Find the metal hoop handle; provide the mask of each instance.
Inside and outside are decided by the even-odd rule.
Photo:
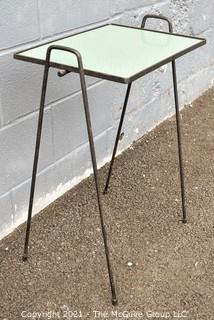
[[[169,31],[171,33],[173,33],[173,26],[170,20],[166,17],[162,15],[146,14],[148,15],[145,15],[142,21],[141,28],[145,28],[145,25],[148,19],[157,19],[165,21],[168,23]]]
[[[46,63],[45,63],[47,67],[50,67],[50,62],[51,52],[54,50],[58,50],[68,52],[73,54],[76,56],[78,63],[78,67],[81,73],[85,73],[84,72],[83,66],[82,59],[80,52],[76,50],[65,46],[52,45],[48,47],[46,55]],[[61,77],[72,71],[62,70],[58,72],[58,76]]]

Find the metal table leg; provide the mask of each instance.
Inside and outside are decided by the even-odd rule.
[[[104,191],[104,194],[107,193],[111,176],[113,168],[115,158],[117,150],[119,140],[125,115],[127,106],[130,93],[132,83],[129,83],[127,89],[125,99],[122,111],[120,120],[116,137],[115,143],[111,160],[109,169],[108,174]]]
[[[185,193],[184,174],[184,170],[182,152],[182,147],[181,130],[180,119],[179,106],[178,93],[177,84],[176,65],[175,61],[172,61],[173,82],[174,92],[175,105],[176,115],[176,121],[177,135],[178,149],[179,159],[180,179],[181,194],[182,204],[182,208],[183,216],[182,221],[183,223],[187,223],[186,209],[185,202]]]
[[[181,193],[182,207],[182,211],[183,215],[182,220],[183,223],[187,223],[186,209],[185,202],[185,193],[184,174],[184,170],[182,152],[182,148],[181,129],[180,120],[179,105],[178,92],[177,85],[176,64],[174,59],[172,62],[172,65],[173,81],[174,97],[175,101],[176,119],[177,138],[178,146],[179,163],[180,181]],[[149,14],[144,16],[141,27],[144,28],[147,20],[150,19],[157,19],[165,21],[168,23],[169,32],[173,34],[173,27],[171,21],[167,18],[161,15],[151,15]]]
[[[48,48],[46,58],[43,80],[40,108],[38,123],[37,135],[32,176],[30,196],[27,225],[25,243],[24,249],[23,260],[27,260],[28,256],[28,251],[29,239],[31,224],[32,213],[34,196],[36,177],[38,162],[42,129],[43,118],[44,114],[44,109],[47,86],[49,69],[50,67],[50,58],[52,50],[57,50],[66,51],[71,53],[75,55],[78,61],[82,94],[87,128],[92,162],[94,174],[97,197],[101,226],[104,244],[108,272],[112,296],[112,303],[113,305],[117,304],[116,290],[115,287],[112,269],[111,266],[108,245],[107,240],[107,236],[104,223],[101,196],[100,188],[98,178],[97,164],[92,130],[89,107],[85,78],[82,60],[80,53],[76,50],[61,46],[52,45]]]
[[[45,66],[43,78],[42,90],[41,97],[39,114],[37,132],[36,144],[35,149],[32,176],[30,193],[30,197],[28,211],[28,217],[27,221],[26,234],[24,248],[23,261],[27,260],[28,256],[28,250],[30,231],[31,227],[31,223],[33,204],[35,188],[36,176],[37,172],[38,162],[40,147],[42,128],[44,113],[44,109],[46,93],[47,88],[48,76],[49,66],[47,61]],[[49,58],[47,54],[47,59]]]
[[[131,82],[128,86],[125,99],[124,104],[122,111],[120,120],[117,133],[115,142],[112,156],[108,173],[105,186],[104,191],[103,193],[106,194],[108,190],[110,180],[113,168],[115,158],[117,150],[119,140],[123,123],[125,115],[129,97],[130,92],[132,83]],[[146,23],[147,19],[154,18],[164,20],[168,22],[169,27],[169,31],[172,32],[173,30],[171,22],[168,19],[163,16],[159,16],[148,14],[150,15],[145,15],[142,21],[141,29],[142,28],[144,28]]]
[[[179,105],[178,96],[177,83],[176,70],[176,66],[175,61],[172,61],[173,84],[174,90],[176,117],[177,138],[178,142],[179,165],[180,175],[181,196],[182,202],[182,210],[183,214],[182,223],[186,223],[187,221],[186,213],[185,198],[184,171],[182,153],[181,129],[180,120]],[[114,147],[111,161],[104,191],[104,194],[107,193],[112,172],[115,158],[119,140],[122,127],[127,106],[129,96],[131,87],[131,82],[128,86],[127,90],[124,104],[117,133]],[[161,15],[155,15],[149,14],[144,16],[142,23],[141,28],[144,28],[146,23],[148,19],[157,19],[165,21],[168,23],[169,32],[171,33],[173,32],[173,28],[172,24],[169,19]]]

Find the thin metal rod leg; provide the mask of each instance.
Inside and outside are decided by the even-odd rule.
[[[180,175],[181,196],[182,202],[182,207],[183,217],[182,222],[185,223],[187,222],[186,210],[185,201],[185,194],[184,175],[184,170],[182,152],[182,146],[181,131],[179,107],[178,91],[177,86],[177,81],[176,66],[175,61],[172,61],[173,82],[174,90],[175,105],[176,115],[177,138],[178,144],[179,163]]]
[[[120,137],[121,132],[124,119],[128,102],[129,97],[132,83],[131,82],[128,86],[127,90],[123,107],[117,133],[115,143],[111,160],[109,169],[107,178],[106,183],[104,190],[104,194],[107,193],[109,185],[110,180],[112,173],[114,162],[117,150]]]
[[[101,226],[104,244],[106,258],[109,277],[112,296],[112,304],[116,306],[117,302],[116,291],[114,281],[113,274],[111,266],[109,252],[107,240],[107,235],[104,223],[102,206],[100,189],[98,177],[97,163],[93,138],[89,108],[88,100],[87,95],[86,86],[83,74],[80,74],[82,91],[86,120],[88,134],[90,149],[93,168],[97,197]]]
[[[42,127],[44,112],[44,108],[45,100],[47,85],[49,66],[45,66],[42,88],[40,107],[38,122],[37,133],[36,143],[35,150],[33,167],[31,184],[30,195],[27,224],[26,230],[26,234],[24,248],[23,260],[26,261],[28,257],[28,249],[30,232],[31,226],[31,222],[33,205],[35,186],[37,170],[38,162],[40,147],[41,135],[42,131]]]

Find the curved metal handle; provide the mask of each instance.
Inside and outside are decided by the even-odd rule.
[[[56,50],[65,51],[74,54],[76,57],[78,62],[78,66],[79,70],[80,80],[83,96],[84,104],[88,106],[88,101],[86,89],[86,84],[84,70],[83,66],[82,57],[79,51],[76,50],[69,47],[64,46],[52,45],[50,46],[49,46],[47,50],[46,57],[45,68],[48,70],[50,66],[50,59],[52,50]],[[65,69],[65,74],[72,72],[70,71],[66,71]]]
[[[82,58],[80,52],[76,50],[69,47],[56,45],[52,45],[48,47],[46,55],[46,63],[50,64],[50,58],[52,50],[56,50],[65,51],[71,53],[75,55],[77,59],[79,68],[81,69],[82,68],[83,70]]]
[[[64,46],[54,45],[52,45],[48,47],[46,55],[46,63],[49,68],[51,53],[54,50],[59,50],[68,52],[74,54],[76,57],[78,62],[78,66],[81,74],[81,71],[84,72],[83,67],[82,58],[80,52],[74,49]],[[71,72],[72,71],[63,70],[61,70],[56,74],[60,77],[62,77]]]
[[[141,28],[145,28],[146,21],[149,19],[157,19],[166,21],[168,24],[170,34],[171,33],[173,33],[173,26],[170,20],[166,17],[162,15],[146,14],[148,15],[145,15],[142,21]]]

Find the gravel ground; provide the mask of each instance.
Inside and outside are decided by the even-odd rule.
[[[102,239],[96,201],[96,196],[92,177],[82,182],[33,218],[30,254],[28,262],[22,262],[21,258],[23,246],[25,226],[21,226],[0,242],[0,319],[16,320],[23,319],[70,319],[77,315],[87,319],[175,319],[179,312],[184,312],[179,315],[189,320],[214,319],[214,236],[213,232],[214,220],[214,111],[214,90],[210,90],[182,112],[188,222],[185,226],[180,222],[181,210],[175,124],[175,117],[166,121],[144,137],[116,159],[109,193],[103,197],[106,224],[113,267],[115,275],[119,302],[118,306],[112,307]],[[109,166],[105,166],[100,172],[100,177],[103,183]],[[107,312],[99,315],[93,311]],[[79,314],[71,314],[76,310]],[[138,312],[135,316],[132,311]]]

